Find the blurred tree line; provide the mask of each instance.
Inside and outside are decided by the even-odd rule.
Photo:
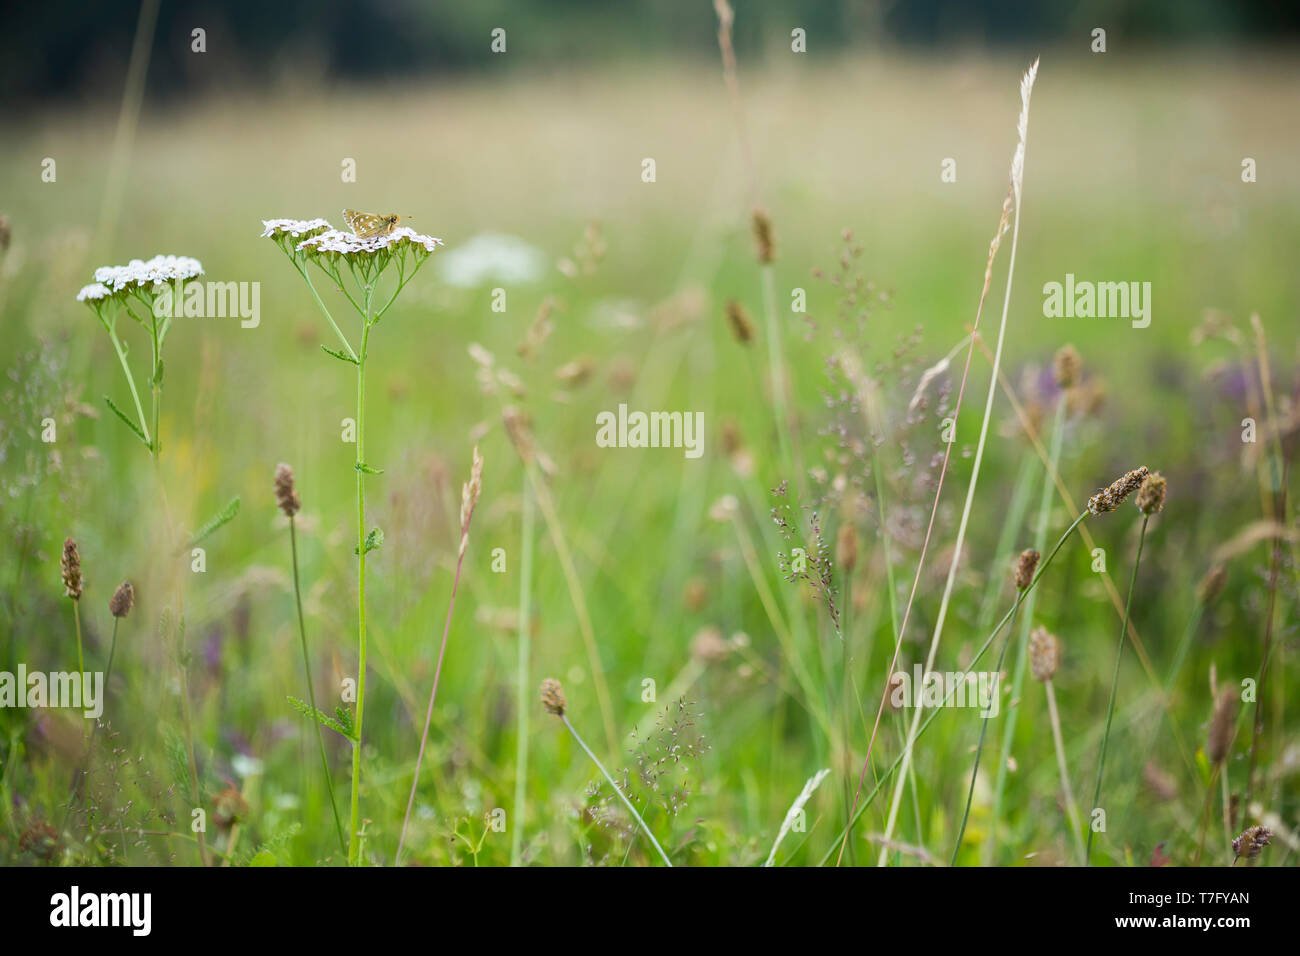
[[[253,86],[295,80],[305,83],[495,69],[544,68],[646,55],[716,55],[712,0],[160,0],[149,65],[150,98],[237,85]],[[1128,37],[1164,43],[1294,39],[1300,27],[1300,3],[1283,0],[851,0],[731,0],[736,11],[736,45],[748,61],[787,42],[794,26],[806,30],[809,53],[876,44],[931,45],[1077,42],[1084,50],[1092,27],[1105,26],[1111,46]],[[140,19],[141,0],[38,0],[6,9],[0,39],[4,106],[11,109],[44,98],[117,97]],[[489,56],[490,31],[505,28],[508,57]],[[193,29],[205,30],[206,54],[191,51]]]

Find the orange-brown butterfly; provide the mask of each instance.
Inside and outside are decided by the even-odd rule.
[[[364,239],[387,235],[393,232],[402,218],[414,218],[400,216],[396,214],[378,215],[362,213],[355,210],[345,209],[343,215],[345,222],[358,239]]]

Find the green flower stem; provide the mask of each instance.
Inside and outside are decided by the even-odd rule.
[[[309,700],[313,713],[318,713],[315,697],[305,627],[305,618],[302,605],[296,536],[296,522],[291,514],[289,518],[294,587],[299,628]],[[335,823],[341,850],[346,853],[347,846],[340,817],[338,812],[329,764],[323,741],[323,732],[319,722],[313,721],[316,725],[316,731],[329,800]]]
[[[972,769],[966,804],[950,862],[950,866],[955,866],[964,837],[970,813],[977,776],[989,724],[992,720],[992,716],[984,716],[982,720],[980,733]],[[995,675],[1000,674],[1011,639],[1010,632],[1002,644],[994,671]],[[1014,614],[1012,623],[1008,630],[1014,630]],[[1000,693],[1000,687],[995,686],[994,693]]]
[[[349,865],[360,865],[360,829],[359,796],[367,655],[365,586],[366,582],[366,549],[364,472],[361,467],[364,462],[365,371],[371,327],[370,314],[372,290],[367,286],[364,296],[363,329],[360,352],[357,358],[356,487],[357,511],[358,593],[358,673],[353,745],[350,812]]]
[[[341,330],[320,297],[312,282],[307,269],[302,267],[299,271],[306,282],[318,306],[335,332],[349,357],[357,362],[358,356]],[[297,262],[290,255],[290,259],[297,268]]]
[[[794,462],[787,406],[786,377],[782,337],[776,309],[773,267],[769,263],[762,265],[762,281],[765,321],[767,332],[773,408],[777,421],[777,432],[784,473],[789,474],[794,473]],[[801,488],[803,477],[801,471],[798,476]]]
[[[522,861],[522,837],[524,821],[529,741],[530,699],[531,681],[529,676],[530,662],[531,587],[535,509],[528,475],[525,469],[522,492],[522,497],[518,659],[516,768],[510,862],[511,866],[520,866]]]
[[[1055,697],[1053,681],[1049,678],[1044,684],[1049,709],[1049,713],[1062,788],[1068,816],[1075,843],[1081,860],[1085,859],[1086,851],[1083,842],[1081,820],[1069,778],[1059,715]]]
[[[1102,738],[1098,760],[1097,774],[1092,805],[1093,812],[1098,807],[1103,780],[1105,759],[1114,711],[1120,669],[1127,632],[1130,610],[1147,527],[1150,515],[1144,515],[1140,533],[1137,552],[1131,574],[1128,596],[1126,601],[1124,618],[1117,647],[1105,728]],[[1085,853],[1085,865],[1089,864],[1093,839],[1096,831],[1090,826]]]
[[[151,450],[153,446],[149,425],[144,413],[136,385],[127,362],[125,347],[117,335],[114,328],[105,323],[131,393],[139,419],[141,430],[144,434]]]
[[[76,634],[77,657],[78,661],[78,673],[84,673],[84,669],[81,630],[79,615],[79,600],[73,600],[75,634]]]
[[[1058,474],[1065,428],[1066,398],[1062,392],[1057,398],[1052,428],[1051,445],[1044,475],[1033,545],[1040,553],[1046,544],[1053,493],[1053,476]],[[998,839],[998,826],[1001,816],[1008,773],[1009,760],[1021,708],[1009,708],[1005,716],[1000,753],[994,784],[992,807],[992,822],[984,865],[993,865]],[[1017,655],[1012,676],[1011,700],[1023,699],[1028,659],[1027,647],[1036,607],[1037,595],[1028,598],[1017,639]]]

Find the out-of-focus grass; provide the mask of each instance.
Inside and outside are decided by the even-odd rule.
[[[733,420],[756,456],[759,490],[781,481],[757,360],[730,339],[720,313],[728,297],[759,307],[744,179],[730,110],[716,69],[662,63],[606,73],[355,90],[305,90],[147,109],[134,144],[118,236],[96,236],[116,112],[53,110],[10,129],[0,154],[1,206],[14,231],[0,290],[8,362],[43,338],[69,350],[70,390],[101,413],[59,433],[60,472],[4,505],[5,520],[38,529],[20,577],[17,545],[0,564],[16,661],[52,669],[71,660],[71,616],[58,586],[58,543],[77,537],[90,584],[84,604],[90,656],[107,652],[107,598],[121,577],[137,581],[138,607],[121,631],[109,717],[126,755],[143,755],[164,784],[163,729],[177,724],[176,688],[157,636],[160,527],[147,517],[156,492],[146,453],[103,408],[101,395],[125,395],[109,344],[74,295],[96,265],[167,252],[199,256],[211,279],[261,282],[261,327],[244,331],[231,319],[180,320],[168,340],[164,474],[189,528],[237,493],[245,508],[209,545],[207,573],[190,577],[185,606],[195,665],[195,720],[210,790],[240,782],[252,805],[241,850],[302,824],[281,860],[326,860],[334,840],[307,729],[283,699],[303,695],[288,576],[288,540],[269,491],[276,462],[293,463],[304,502],[300,542],[309,630],[323,689],[355,672],[352,455],[338,431],[352,411],[354,380],[317,346],[333,337],[279,252],[258,236],[261,218],[326,216],[338,225],[342,206],[415,215],[414,226],[456,245],[485,230],[515,233],[559,259],[597,219],[609,250],[596,275],[508,287],[508,311],[492,312],[489,293],[442,286],[432,262],[373,335],[367,458],[387,473],[370,482],[371,512],[388,537],[371,570],[371,654],[364,805],[374,854],[392,859],[455,559],[457,484],[467,476],[473,428],[486,422],[484,483],[417,805],[411,857],[424,862],[468,861],[454,819],[504,806],[534,862],[573,862],[608,845],[576,811],[593,770],[546,714],[535,715],[526,818],[513,817],[513,634],[490,623],[516,603],[520,468],[465,350],[477,341],[525,375],[537,440],[560,467],[551,487],[584,583],[622,735],[653,721],[642,680],[664,689],[689,661],[692,636],[706,625],[749,634],[754,658],[790,677],[727,527],[707,520],[709,503],[740,488],[721,450],[720,424]],[[1105,416],[1067,441],[1062,475],[1079,502],[1120,469],[1144,463],[1170,476],[1172,504],[1149,538],[1134,618],[1163,676],[1214,548],[1259,515],[1259,493],[1234,456],[1243,404],[1213,393],[1203,373],[1232,352],[1190,341],[1206,307],[1263,318],[1281,392],[1294,386],[1300,179],[1295,129],[1280,119],[1300,112],[1300,79],[1293,58],[1205,54],[1044,60],[1035,97],[1007,362],[1015,375],[1070,340],[1110,389]],[[854,229],[868,276],[894,294],[873,335],[882,356],[918,325],[926,364],[949,350],[972,317],[1013,145],[1018,59],[879,57],[833,63],[780,57],[742,73],[746,113],[778,242],[778,301],[806,287],[810,316],[824,324],[834,313],[832,292],[809,271],[835,265],[843,226]],[[790,802],[830,749],[800,708],[735,656],[709,668],[690,690],[711,749],[693,770],[690,804],[674,824],[650,820],[685,863],[761,861]],[[1200,795],[1164,731],[1149,749],[1131,731],[1154,723],[1146,678],[1126,665],[1109,765],[1116,806],[1106,859],[1143,861],[1198,808]],[[1058,687],[1076,785],[1090,777],[1116,620],[1080,548],[1039,597],[1039,616],[1066,641]],[[1262,547],[1233,565],[1235,596],[1198,637],[1174,700],[1182,735],[1197,747],[1209,712],[1208,666],[1226,680],[1254,674],[1263,630]],[[1033,685],[1019,720],[1000,861],[1068,855],[1042,696]],[[570,597],[544,528],[539,528],[533,675],[564,679],[574,723],[599,740],[599,714]],[[906,804],[901,838],[947,858],[977,723],[958,711],[942,717],[917,748],[918,805]],[[20,719],[4,715],[19,746],[2,779],[16,802],[0,852],[9,859],[27,821],[60,818],[77,739],[54,715]],[[996,541],[1025,445],[1005,435],[992,444],[944,661],[954,662],[982,638],[972,624],[984,577],[1004,573]],[[601,449],[593,444],[595,414],[618,406],[704,411],[707,454]],[[1041,286],[1070,272],[1082,279],[1152,282],[1153,324],[1140,331],[1117,319],[1044,319]],[[849,740],[859,761],[892,643],[883,589],[866,596],[853,671],[867,726],[855,711]],[[787,313],[798,408],[814,449],[823,346],[801,341],[802,320]],[[837,775],[809,804],[811,855],[786,842],[796,861],[818,858],[843,821],[843,778],[859,768],[836,757]],[[1181,803],[1154,805],[1138,785],[1148,749],[1182,779]],[[555,333],[534,362],[513,353],[547,295],[559,299]],[[594,381],[557,404],[552,368],[583,353],[596,359]],[[665,329],[652,308],[691,287],[703,290],[701,317]],[[1132,521],[1095,527],[1118,580],[1131,560]],[[762,559],[787,616],[798,594],[777,576],[774,539],[762,537]],[[509,835],[491,833],[479,862],[505,862]],[[968,839],[984,840],[988,801],[979,788]],[[925,579],[918,600],[917,641],[935,611]],[[264,761],[255,785],[231,761],[242,751]],[[1281,657],[1270,707],[1295,685]],[[1273,802],[1280,786],[1256,795],[1294,824],[1296,805]],[[1240,182],[1244,156],[1258,160],[1259,183]],[[939,182],[944,157],[958,160],[957,184]],[[57,159],[58,182],[39,182],[44,156]],[[966,407],[957,441],[973,439],[976,415]],[[640,181],[642,158],[656,159],[657,183]],[[971,386],[981,395],[988,365],[977,357]],[[340,182],[343,159],[356,159],[358,183]],[[25,466],[13,457],[0,464],[9,485]],[[507,551],[507,573],[489,571],[495,547]],[[1285,741],[1269,734],[1267,759],[1280,760]],[[956,488],[969,468],[955,455]]]

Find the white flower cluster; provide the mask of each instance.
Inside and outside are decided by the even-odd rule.
[[[82,288],[77,295],[77,301],[98,300],[108,297],[113,293],[102,283],[96,282]]]
[[[265,238],[272,238],[279,235],[287,234],[295,238],[333,229],[329,222],[321,218],[308,220],[280,219],[263,220],[264,230],[261,236]]]
[[[403,242],[422,247],[425,251],[430,253],[443,243],[441,239],[420,234],[408,227],[400,227],[387,234],[363,239],[352,234],[331,228],[298,244],[297,251],[312,253],[333,253],[345,255],[367,255],[395,249]]]
[[[98,268],[94,274],[95,281],[116,293],[132,285],[143,286],[189,279],[203,273],[202,264],[192,257],[158,255],[147,261],[131,260],[126,266],[107,266]],[[88,286],[79,296],[85,294],[87,298],[99,298],[90,294]]]

